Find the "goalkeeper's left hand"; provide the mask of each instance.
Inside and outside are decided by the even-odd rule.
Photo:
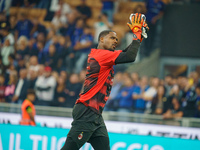
[[[143,23],[142,30],[142,39],[145,38],[149,37],[147,35],[148,30],[149,32],[149,28],[146,22],[146,18],[145,15],[142,14],[142,17],[144,21]]]
[[[127,24],[132,31],[134,35],[133,36],[133,40],[140,40],[138,41],[142,42],[143,38],[147,38],[147,36],[146,31],[148,30],[148,26],[145,21],[145,19],[146,19],[144,15],[139,13],[135,13],[137,14],[132,14],[130,15],[130,19],[131,23],[127,23]]]

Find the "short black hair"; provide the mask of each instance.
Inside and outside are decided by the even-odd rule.
[[[112,30],[106,30],[102,31],[99,35],[98,40],[99,43],[101,37],[103,37],[110,33],[111,32],[115,32]]]
[[[27,91],[27,95],[31,94],[29,95],[35,95],[35,93],[34,89],[28,89]]]

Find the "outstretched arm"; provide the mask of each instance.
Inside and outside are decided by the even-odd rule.
[[[140,42],[136,40],[133,40],[131,44],[124,50],[120,54],[115,61],[115,64],[119,64],[123,63],[134,62],[140,45]]]
[[[124,50],[122,51],[115,61],[115,64],[126,63],[130,62],[134,62],[139,48],[141,41],[142,43],[143,38],[142,33],[142,29],[143,25],[147,27],[148,27],[146,23],[145,22],[144,17],[142,17],[142,14],[137,13],[135,14],[131,14],[130,19],[131,23],[127,23],[127,24],[132,31],[133,33],[133,40],[131,44]]]
[[[133,43],[129,44],[123,51],[122,49],[122,52],[126,52],[132,44]],[[132,40],[132,42],[133,42],[133,41]]]

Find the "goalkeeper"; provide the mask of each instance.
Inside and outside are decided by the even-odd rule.
[[[107,30],[103,31],[99,34],[98,45],[97,49],[91,49],[91,52],[88,56],[87,71],[83,89],[83,92],[79,96],[73,109],[72,115],[73,119],[72,126],[69,132],[65,143],[61,150],[78,150],[87,142],[91,143],[92,147],[96,150],[110,150],[108,133],[102,116],[102,112],[110,93],[112,85],[112,80],[114,76],[114,72],[113,65],[119,64],[123,63],[134,62],[140,45],[144,37],[146,37],[145,28],[148,28],[143,15],[137,13],[135,14],[131,14],[130,19],[130,23],[127,23],[133,33],[133,40],[131,44],[124,50],[115,50],[118,43],[118,39],[116,33],[111,30]]]

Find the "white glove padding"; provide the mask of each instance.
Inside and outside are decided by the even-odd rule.
[[[147,34],[148,28],[149,30],[148,26],[145,25],[147,25],[146,22],[146,16],[143,14],[141,14],[141,19],[142,17],[144,21],[143,22],[143,27],[141,28],[142,32],[142,34],[141,34],[143,38],[147,38],[148,37]],[[129,17],[130,22],[133,22],[131,20],[133,15],[136,15],[132,13]]]

